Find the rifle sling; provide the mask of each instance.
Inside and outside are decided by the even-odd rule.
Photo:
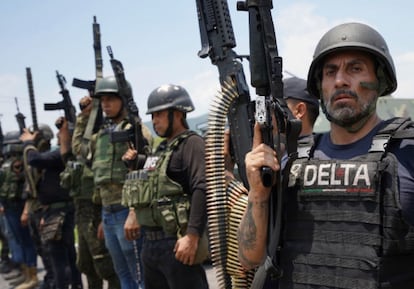
[[[87,156],[89,156],[89,151],[88,146],[92,136],[93,130],[97,116],[99,108],[100,103],[99,99],[95,98],[93,98],[92,103],[92,109],[89,116],[88,121],[82,140],[81,151],[82,149],[82,155]]]

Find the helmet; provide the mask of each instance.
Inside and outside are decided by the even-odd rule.
[[[118,87],[116,79],[114,76],[109,76],[101,79],[97,79],[95,88],[95,92],[94,96],[99,98],[102,94],[118,94]]]
[[[39,129],[41,132],[44,140],[48,141],[54,138],[54,134],[52,130],[48,125],[44,124],[40,124],[39,127]]]
[[[397,82],[394,64],[386,43],[382,36],[374,29],[367,25],[359,23],[346,23],[337,26],[329,30],[321,39],[316,47],[311,65],[308,74],[308,80],[307,84],[309,93],[320,96],[318,88],[321,80],[320,75],[321,67],[324,57],[333,52],[350,49],[364,51],[370,53],[375,59],[385,75],[385,79],[381,78],[378,80],[383,83],[384,89],[381,95],[386,95],[395,91],[397,87]],[[381,76],[377,72],[377,77]]]
[[[12,132],[7,132],[4,136],[3,142],[2,153],[3,155],[8,156],[14,154],[21,154],[23,151],[23,147],[21,142],[19,138],[20,138],[20,131],[10,131]]]
[[[171,108],[177,110],[181,111],[185,113],[190,112],[194,110],[194,106],[188,93],[184,88],[178,85],[168,84],[159,87],[152,91],[148,98],[147,104],[148,108],[146,114],[151,114],[151,113]]]
[[[95,88],[95,92],[94,97],[99,98],[103,95],[105,95],[110,94],[119,96],[119,93],[117,81],[115,77],[116,76],[110,76],[97,80]],[[127,80],[127,84],[129,91],[130,95],[132,95],[132,89],[130,84]]]
[[[20,139],[20,135],[21,135],[19,131],[10,131],[12,132],[8,132],[4,135],[3,144],[3,145],[12,144],[16,144],[21,143]]]

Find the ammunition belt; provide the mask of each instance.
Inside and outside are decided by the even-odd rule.
[[[233,83],[226,83],[222,86],[222,90],[213,103],[209,113],[208,130],[206,136],[206,182],[207,188],[206,199],[208,222],[210,253],[213,265],[215,269],[218,283],[220,288],[249,288],[254,275],[253,271],[247,271],[243,268],[238,259],[238,246],[236,232],[247,204],[247,194],[246,190],[240,183],[236,182],[226,187],[224,155],[216,152],[224,152],[224,134],[229,108],[239,95]]]

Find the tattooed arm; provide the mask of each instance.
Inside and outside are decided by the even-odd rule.
[[[267,166],[276,171],[280,168],[277,160],[275,151],[266,145],[262,143],[262,138],[259,126],[256,123],[255,127],[252,150],[247,154],[245,160],[247,176],[250,188],[248,196],[248,206],[238,229],[239,259],[242,265],[248,269],[254,268],[261,264],[265,257],[266,249],[268,213],[269,213],[268,207],[271,188],[263,186],[260,173],[263,166]]]

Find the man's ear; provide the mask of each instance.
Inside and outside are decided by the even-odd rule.
[[[295,107],[295,114],[298,119],[302,119],[306,113],[307,111],[307,107],[305,103],[303,102],[298,102]]]

